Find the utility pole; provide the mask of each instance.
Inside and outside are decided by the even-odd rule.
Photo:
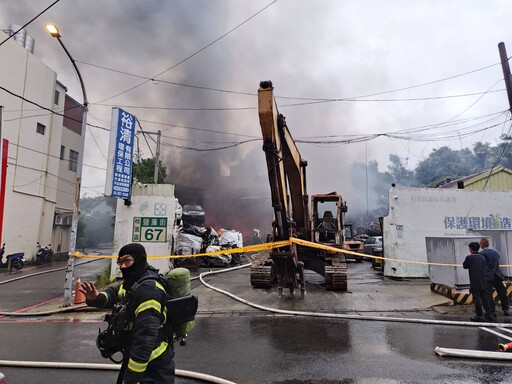
[[[512,113],[512,82],[510,68],[507,54],[504,42],[500,42],[498,45],[500,56],[504,77],[509,104],[509,109]]]
[[[161,132],[162,131],[158,130],[157,135],[157,143],[155,155],[154,174],[154,184],[158,184],[159,164],[160,148]]]
[[[139,131],[142,132],[144,136],[145,134],[152,135],[157,135],[157,143],[155,155],[154,170],[154,184],[158,184],[159,165],[160,150],[161,132],[159,129],[157,132],[143,131]]]
[[[68,258],[64,288],[64,307],[68,307],[72,304],[71,300],[74,274],[75,256],[79,216],[81,182],[85,143],[86,124],[88,109],[88,101],[84,82],[76,62],[62,41],[60,32],[57,26],[53,24],[46,24],[46,28],[52,37],[56,38],[70,60],[78,77],[82,91],[83,97],[83,101],[81,121],[81,133],[79,158],[77,159],[76,170],[75,199],[74,197],[73,211]]]
[[[3,221],[4,205],[4,201],[2,198],[0,201],[0,243],[1,245],[1,240],[3,240]],[[1,168],[0,169],[0,196],[5,193],[5,182],[4,171],[3,167]],[[4,106],[0,105],[0,142],[3,142],[2,131],[3,111],[3,107]],[[0,148],[0,159],[4,158],[3,157],[3,152],[1,146]]]

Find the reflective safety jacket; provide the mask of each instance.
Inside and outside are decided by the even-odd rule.
[[[169,342],[165,325],[167,313],[165,304],[166,294],[165,288],[158,279],[158,272],[151,266],[134,285],[127,291],[123,288],[123,284],[109,287],[99,295],[94,302],[88,302],[89,305],[102,308],[112,308],[115,304],[120,303],[126,298],[126,316],[127,340],[125,352],[129,350],[129,355],[125,353],[125,359],[128,358],[127,370],[124,376],[124,383],[135,383],[140,381],[149,373],[145,370],[150,370],[152,366],[151,362],[164,355],[168,358],[173,356],[172,347]],[[157,367],[162,364],[153,364]],[[147,278],[151,276],[156,278]]]

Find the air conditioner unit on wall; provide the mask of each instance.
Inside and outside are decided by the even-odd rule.
[[[63,221],[63,225],[71,226],[72,224],[73,216],[71,215],[67,215]]]
[[[55,219],[54,221],[55,225],[63,225],[64,223],[64,216],[60,214],[55,214]]]

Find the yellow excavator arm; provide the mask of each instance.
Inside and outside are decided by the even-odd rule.
[[[269,81],[262,81],[258,90],[258,103],[259,117],[266,160],[272,201],[275,217],[273,225],[273,240],[287,240],[292,236],[311,241],[313,236],[306,183],[306,170],[307,162],[303,160],[287,126],[285,117],[279,113],[273,92],[273,84]],[[347,290],[347,272],[344,256],[309,247],[293,244],[272,249],[267,259],[255,261],[251,266],[251,283],[253,287],[268,288],[277,280],[280,297],[284,288],[289,288],[292,295],[295,288],[300,287],[302,297],[305,292],[304,268],[311,269],[325,277],[325,289],[340,290]],[[333,195],[325,195],[323,199],[332,199]],[[341,195],[335,197],[341,204]],[[340,244],[340,235],[334,236]],[[337,214],[338,222],[341,215]]]
[[[303,160],[286,124],[286,118],[278,112],[273,92],[273,87],[271,81],[262,81],[258,93],[258,104],[260,124],[262,132],[263,147],[266,157],[268,174],[276,223],[276,228],[278,240],[288,239],[292,233],[296,233],[302,238],[308,239],[310,231],[310,226],[306,180],[306,170],[307,162]],[[293,221],[294,228],[290,228]]]

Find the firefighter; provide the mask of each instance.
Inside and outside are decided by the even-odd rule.
[[[163,324],[166,320],[166,313],[165,304],[166,294],[164,286],[158,281],[158,271],[147,263],[147,257],[145,249],[141,244],[133,243],[124,246],[120,249],[117,261],[123,277],[122,283],[108,288],[100,293],[92,282],[84,282],[80,290],[85,294],[87,305],[102,308],[111,308],[121,305],[122,316],[113,316],[123,322],[123,328],[127,332],[121,336],[122,342],[123,362],[117,383],[132,384],[140,383],[165,384],[174,383],[175,367],[173,359],[174,355],[172,343]]]

